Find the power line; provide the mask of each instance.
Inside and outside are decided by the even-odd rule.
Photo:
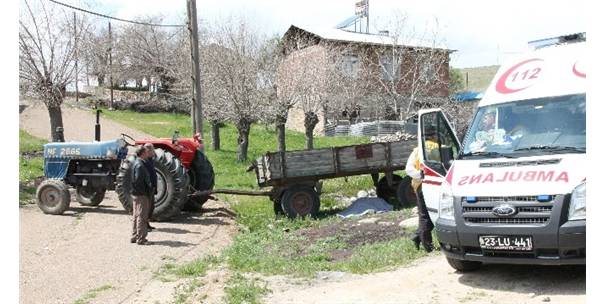
[[[49,0],[50,2],[67,7],[71,9],[76,10],[83,12],[101,17],[129,23],[143,25],[159,27],[184,27],[187,25],[169,24],[158,24],[142,22],[130,20],[123,19],[95,12],[80,8],[53,0]]]

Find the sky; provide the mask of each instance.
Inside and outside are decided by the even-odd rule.
[[[562,1],[510,0],[506,1],[446,0],[405,1],[369,0],[370,28],[372,33],[379,30],[383,22],[393,15],[393,11],[400,11],[410,18],[410,26],[420,29],[438,19],[441,37],[449,48],[457,51],[451,55],[451,65],[458,68],[482,66],[499,64],[509,55],[523,52],[528,49],[527,42],[534,40],[567,34],[587,31],[585,11],[586,0]],[[260,30],[269,34],[283,34],[291,24],[306,25],[316,27],[332,27],[354,14],[354,5],[357,0],[231,0],[211,1],[197,0],[198,17],[207,22],[214,22],[230,15],[243,16],[254,23]],[[179,23],[186,17],[186,0],[59,0],[73,5],[87,7],[99,12],[126,19],[130,19],[143,15],[164,15],[166,22]]]

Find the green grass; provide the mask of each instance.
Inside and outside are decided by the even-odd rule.
[[[74,302],[74,304],[84,304],[89,303],[89,301],[95,298],[100,293],[104,291],[113,289],[114,288],[110,285],[104,285],[100,287],[90,290],[83,296]]]
[[[291,220],[275,217],[272,202],[266,197],[219,195],[222,200],[228,202],[237,215],[236,220],[241,232],[235,238],[231,246],[217,257],[206,257],[184,265],[166,264],[160,272],[178,278],[194,279],[204,276],[209,269],[225,263],[234,274],[226,291],[226,302],[231,303],[255,303],[266,290],[262,283],[243,277],[242,273],[280,274],[300,276],[312,276],[319,271],[340,271],[363,273],[382,271],[406,264],[426,254],[422,251],[417,251],[411,241],[402,238],[355,247],[348,258],[334,261],[329,255],[331,251],[346,246],[339,237],[322,238],[305,248],[295,232],[300,229],[336,224],[343,220],[332,215],[344,208],[337,196],[354,197],[359,190],[373,189],[372,179],[366,175],[324,180],[319,219],[303,219]],[[237,148],[237,131],[233,125],[227,124],[221,128],[221,151],[205,150],[214,167],[216,184],[214,188],[258,189],[254,172],[245,172],[250,162],[241,163],[236,160]],[[128,111],[103,111],[105,116],[156,137],[170,137],[176,128],[182,137],[191,137],[190,116],[181,114],[139,113]],[[276,151],[276,134],[272,126],[253,125],[250,134],[249,161],[269,151]],[[342,146],[369,142],[369,138],[339,137],[318,137],[313,140],[316,147]],[[287,130],[286,141],[288,150],[304,149],[305,135]],[[205,142],[210,143],[209,126],[204,124]],[[400,210],[405,214],[409,214],[409,210]],[[160,275],[161,279],[168,277]]]
[[[253,125],[250,131],[248,157],[249,161],[242,163],[236,161],[238,148],[237,141],[237,129],[231,124],[227,124],[220,129],[221,151],[213,151],[209,148],[204,151],[213,164],[216,176],[215,181],[215,188],[257,189],[255,172],[245,172],[252,160],[270,151],[277,151],[276,133],[274,127],[262,125]],[[142,131],[156,137],[170,138],[175,130],[179,130],[180,137],[191,137],[191,121],[189,115],[164,113],[139,113],[132,111],[113,111],[105,110],[102,115],[131,127]],[[340,146],[370,142],[368,137],[319,137],[314,139],[314,145],[319,148],[323,147]],[[304,149],[305,139],[301,133],[287,130],[286,135],[287,150],[297,150]],[[210,127],[206,122],[203,127],[204,131],[204,140],[210,148]]]
[[[19,130],[19,149],[20,153],[19,158],[19,181],[21,185],[19,193],[19,201],[20,205],[26,204],[35,198],[35,188],[30,186],[31,182],[36,178],[44,175],[44,161],[42,156],[30,156],[26,157],[21,154],[26,153],[41,153],[43,150],[43,146],[47,141],[33,136],[23,130]]]
[[[47,141],[33,136],[25,131],[20,129],[19,132],[19,149],[20,153],[29,152],[39,152],[43,151],[43,145],[47,143]]]
[[[353,248],[353,254],[347,259],[335,261],[330,255],[331,251],[348,247],[338,236],[322,238],[309,245],[300,237],[292,233],[285,233],[285,228],[291,226],[291,231],[296,230],[295,226],[314,226],[309,223],[290,223],[286,221],[271,229],[241,234],[236,237],[232,246],[225,251],[230,268],[240,272],[256,272],[268,275],[291,275],[309,277],[314,275],[319,271],[342,271],[354,273],[368,273],[387,270],[408,264],[416,259],[426,255],[423,251],[417,251],[412,242],[405,237],[389,241],[365,245]],[[328,225],[325,220],[315,225]],[[334,218],[327,221],[340,221]]]
[[[257,278],[247,278],[240,274],[236,274],[231,277],[227,283],[228,285],[225,289],[225,296],[224,300],[229,304],[236,304],[245,303],[254,304],[261,303],[261,297],[270,291],[267,287],[268,284]]]
[[[481,67],[469,68],[458,69],[462,75],[463,81],[463,86],[464,90],[477,91],[483,92],[487,89],[498,70],[499,66],[495,65],[491,66],[485,66]],[[466,74],[468,79],[468,85],[465,84]]]

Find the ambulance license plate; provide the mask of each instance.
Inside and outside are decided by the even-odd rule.
[[[479,236],[480,247],[485,250],[491,250],[514,251],[531,251],[533,248],[532,236]]]

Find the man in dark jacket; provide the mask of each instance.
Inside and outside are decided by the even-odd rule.
[[[136,149],[137,157],[133,165],[132,186],[133,206],[133,229],[131,239],[131,243],[136,243],[140,245],[150,244],[146,238],[148,231],[148,219],[150,204],[150,197],[153,196],[153,188],[150,175],[143,162],[150,157],[150,153],[142,145]]]
[[[148,216],[148,231],[156,228],[152,227],[149,223],[151,221],[155,205],[154,195],[157,194],[157,175],[155,169],[154,161],[155,155],[155,150],[153,144],[147,142],[144,146],[149,154],[149,156],[144,162],[144,164],[149,173],[153,189],[153,193],[150,197],[150,206]]]

